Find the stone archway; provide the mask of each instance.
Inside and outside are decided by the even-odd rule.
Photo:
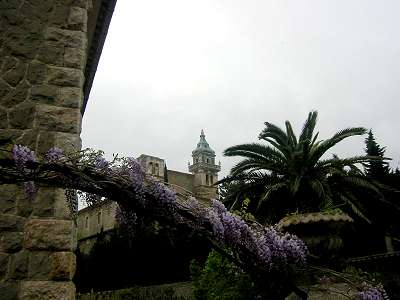
[[[80,150],[81,145],[80,139],[81,121],[116,1],[115,0],[5,0],[0,2],[0,147],[6,147],[13,143],[27,145],[38,153],[42,153],[54,145],[68,151]],[[75,257],[73,253],[76,246],[75,228],[71,220],[65,203],[63,189],[42,189],[35,201],[29,202],[17,185],[0,185],[0,299],[75,299],[75,289],[72,280],[75,270]]]

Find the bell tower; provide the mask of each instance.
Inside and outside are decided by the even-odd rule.
[[[192,164],[188,166],[189,170],[194,176],[194,184],[195,192],[198,197],[210,199],[210,198],[217,197],[217,187],[212,185],[218,181],[218,173],[221,169],[220,162],[217,166],[215,163],[215,153],[210,147],[205,138],[204,130],[201,131],[200,139],[195,150],[192,151],[192,156],[193,160]]]

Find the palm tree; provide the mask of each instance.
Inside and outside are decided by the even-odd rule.
[[[289,121],[285,122],[286,131],[266,121],[265,126],[258,138],[268,144],[254,143],[237,145],[224,150],[224,156],[239,156],[244,158],[231,169],[230,175],[218,183],[235,183],[243,188],[231,198],[233,208],[243,197],[239,193],[244,193],[258,191],[256,212],[262,215],[266,213],[279,218],[290,212],[311,212],[338,207],[354,213],[368,221],[363,212],[364,210],[361,202],[355,195],[356,189],[369,189],[380,195],[377,185],[366,178],[357,165],[364,164],[377,158],[366,156],[358,156],[347,158],[340,158],[336,155],[328,159],[322,158],[327,151],[346,138],[366,134],[366,129],[361,127],[349,128],[339,131],[327,140],[318,140],[318,133],[314,134],[317,118],[317,111],[311,111],[298,138],[296,136]]]

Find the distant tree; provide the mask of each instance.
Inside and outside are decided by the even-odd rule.
[[[225,156],[237,156],[245,158],[232,168],[229,176],[221,181],[239,184],[257,190],[262,189],[262,195],[251,203],[257,203],[257,210],[264,208],[276,220],[288,213],[295,212],[310,212],[339,207],[366,219],[363,210],[362,201],[352,192],[360,188],[379,193],[378,189],[363,173],[358,167],[359,164],[367,163],[374,159],[367,156],[357,156],[343,159],[336,156],[329,159],[322,158],[331,148],[346,138],[367,133],[365,129],[360,127],[344,129],[334,134],[331,138],[324,140],[318,140],[318,133],[314,134],[317,118],[317,111],[309,112],[308,117],[299,136],[297,138],[289,121],[285,123],[286,131],[268,122],[258,137],[268,145],[259,143],[245,144],[230,147],[224,151]]]
[[[381,181],[385,179],[389,174],[390,170],[389,169],[389,164],[383,159],[385,159],[384,155],[386,147],[382,147],[377,143],[373,134],[372,130],[368,131],[368,136],[365,140],[366,147],[365,151],[367,155],[380,158],[380,160],[371,160],[365,163],[365,172],[368,177]]]

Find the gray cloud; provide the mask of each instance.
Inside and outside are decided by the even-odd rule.
[[[387,155],[393,158],[392,167],[399,165],[400,153],[398,134],[400,127],[398,120],[400,87],[400,41],[398,37],[400,1],[313,1],[299,0],[295,1],[169,0],[151,0],[147,1],[118,1],[83,121],[83,146],[104,149],[108,154],[117,153],[128,156],[137,156],[144,153],[166,158],[168,168],[187,171],[187,162],[199,138],[200,131],[203,127],[208,141],[222,163],[224,176],[235,160],[222,157],[222,151],[229,146],[240,143],[256,141],[265,120],[283,126],[285,120],[290,120],[298,132],[309,111],[316,108],[319,112],[318,129],[322,138],[328,137],[341,128],[356,126],[372,128],[379,143],[387,148]],[[355,155],[363,152],[363,138],[354,138],[335,148],[335,153],[342,155]]]

